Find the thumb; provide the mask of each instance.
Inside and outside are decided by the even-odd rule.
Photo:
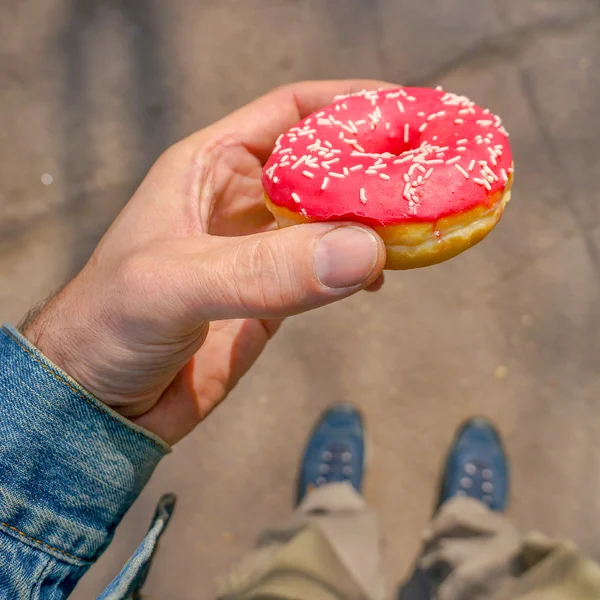
[[[194,284],[186,286],[193,296],[186,304],[192,307],[195,320],[213,320],[244,317],[271,318],[285,317],[318,307],[351,295],[375,281],[383,269],[386,254],[383,242],[372,229],[354,224],[333,223],[299,225],[265,233],[236,238],[204,237],[201,242],[205,247],[193,260],[193,265],[186,265],[188,275],[192,276]]]

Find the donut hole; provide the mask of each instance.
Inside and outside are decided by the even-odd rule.
[[[365,152],[376,154],[384,154],[386,153],[398,156],[407,151],[412,150],[417,146],[416,141],[410,142],[410,137],[408,143],[405,142],[403,135],[395,135],[391,133],[385,136],[380,135],[378,135],[378,131],[367,133],[365,137],[356,141],[363,147]]]
[[[380,154],[390,154],[399,156],[408,151],[414,150],[418,148],[425,142],[435,143],[432,139],[436,136],[436,130],[439,129],[439,136],[444,136],[443,130],[439,126],[430,128],[430,131],[420,132],[416,127],[409,127],[408,134],[408,143],[405,139],[404,125],[403,124],[389,130],[385,130],[378,128],[363,135],[358,137],[357,141],[367,153]]]

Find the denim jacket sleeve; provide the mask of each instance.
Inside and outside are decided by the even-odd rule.
[[[53,364],[13,328],[6,326],[0,329],[0,598],[10,600],[32,599],[55,600],[66,598],[87,569],[99,556],[110,542],[116,526],[149,479],[158,462],[170,449],[163,441],[121,417],[104,405]]]

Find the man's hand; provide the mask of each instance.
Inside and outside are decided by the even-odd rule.
[[[42,311],[23,333],[30,341],[95,396],[125,416],[173,444],[191,431],[227,394],[256,359],[282,318],[345,298],[377,281],[386,259],[383,243],[371,229],[348,223],[309,224],[278,230],[264,205],[260,174],[278,135],[315,110],[331,102],[334,95],[387,85],[373,81],[335,82],[309,82],[280,88],[170,148],[161,156],[100,243],[86,266]]]

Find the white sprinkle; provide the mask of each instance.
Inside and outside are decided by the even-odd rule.
[[[353,134],[356,132],[352,130],[352,128],[343,124],[340,126],[349,133],[352,134]]]
[[[285,148],[287,149],[283,149],[278,153],[281,155],[293,152],[291,148]]]
[[[360,188],[360,192],[359,194],[360,200],[364,205],[367,201],[367,199],[366,194],[364,188]]]
[[[384,179],[385,180],[389,180],[391,179],[390,176],[384,173],[379,173],[380,178]]]
[[[497,175],[486,165],[487,166],[484,166],[482,170],[485,172],[488,177],[492,177],[495,181],[498,181],[499,179]]]
[[[347,110],[348,107],[347,106],[344,102],[342,105],[343,108]]]
[[[410,195],[411,184],[409,183],[408,182],[405,186],[403,194],[403,196],[407,198],[408,199],[410,199]]]
[[[325,189],[327,186],[329,179],[327,176],[325,177],[324,178],[321,186],[321,190],[325,190]]]
[[[370,175],[375,175],[379,172],[373,169],[367,169],[365,172],[365,174]]]
[[[407,122],[404,127],[404,142],[407,143],[409,142],[409,126]]]
[[[491,120],[478,120],[475,122],[479,125],[484,126],[488,126],[492,124],[494,122]]]
[[[420,185],[423,183],[423,176],[421,175],[420,174],[417,178],[417,184]]]
[[[411,102],[412,102],[416,101],[416,97],[412,96],[408,96],[407,94],[406,99],[407,100]]]
[[[330,168],[330,164],[332,164],[337,162],[341,159],[338,158],[334,158],[326,161],[322,161],[321,165],[325,168]]]
[[[353,146],[356,149],[360,151],[364,152],[364,148],[358,144],[359,143],[355,140],[354,140],[350,142]]]
[[[397,106],[400,112],[403,113],[405,112],[404,106],[403,106],[402,102],[398,100],[397,102]]]
[[[467,179],[469,178],[469,174],[468,173],[464,168],[457,164],[454,164],[455,168]]]
[[[433,167],[432,167],[425,173],[424,178],[424,180],[426,180],[430,177],[433,172]]]
[[[474,158],[470,163],[468,169],[469,172],[471,172],[475,166],[476,162],[476,161]]]
[[[284,135],[285,134],[280,134],[277,139],[275,144],[276,146],[280,145],[280,143]]]
[[[511,174],[514,172],[514,168],[512,166],[507,169],[508,173],[512,173]]]
[[[417,113],[417,116],[422,117],[426,116],[425,115],[425,112],[421,111]]]
[[[305,170],[301,173],[306,177],[311,179],[314,178],[314,174],[311,172]]]
[[[410,178],[408,174],[409,173],[404,173],[403,177],[404,181],[408,183],[409,181],[410,183]]]
[[[420,133],[424,132],[427,126],[427,123],[424,123],[420,126],[419,131]]]
[[[419,165],[414,163],[410,166],[410,167],[408,171],[408,176],[411,177],[412,177],[414,170],[419,167]]]
[[[291,196],[295,203],[300,203],[301,201],[299,196],[294,192],[291,195]]]
[[[266,171],[267,176],[271,179],[273,178],[273,176],[274,172],[278,165],[279,164],[275,163],[268,169]],[[44,185],[49,185],[47,184],[46,184]]]
[[[328,148],[332,148],[332,146],[331,142],[327,141],[324,142],[324,143]]]
[[[443,164],[444,162],[444,160],[440,159],[434,159],[430,160],[426,160],[425,163],[426,164]]]
[[[400,164],[408,161],[413,159],[413,155],[408,155],[410,156],[406,156],[393,161],[393,164]]]
[[[491,190],[491,186],[487,179],[473,178],[473,181],[478,184],[485,186],[487,190]]]
[[[390,122],[387,122],[385,125],[385,129],[388,130],[389,130],[391,125]]]
[[[354,171],[359,170],[363,168],[363,165],[361,164],[357,164],[359,165],[354,165],[354,166],[349,168],[350,171]]]
[[[344,178],[344,175],[342,174],[331,172],[330,171],[328,175],[331,177],[340,178]]]
[[[458,118],[454,120],[454,124],[463,124],[465,120]]]
[[[322,117],[325,113],[325,111],[321,111],[319,112],[314,116],[317,118]]]
[[[417,180],[415,180],[412,184],[413,187],[417,187],[419,184]]]
[[[418,164],[417,167],[422,173],[425,173],[426,171],[425,167],[424,167],[420,164]]]
[[[349,175],[349,169],[347,167],[343,167],[343,173],[346,177],[347,176]]]
[[[304,162],[305,162],[308,157],[305,155],[304,155],[298,159],[292,166],[291,169],[293,170],[299,166]]]
[[[458,114],[467,114],[471,111],[468,109],[462,109],[458,111]]]
[[[508,176],[505,170],[506,169],[501,169],[501,173],[502,179],[506,182],[508,182]]]
[[[467,143],[468,140],[465,138],[458,140],[457,143],[458,145],[462,145],[466,143]]]
[[[457,149],[457,151],[462,152],[467,150],[468,149],[464,146],[458,146]]]
[[[450,159],[446,160],[446,164],[453,164],[459,161],[462,158],[459,156],[457,156]]]
[[[357,125],[362,125],[366,124],[367,121],[362,119],[357,121],[354,123]]]
[[[274,184],[278,183],[279,179],[276,175],[273,179],[273,183],[276,183]]]

